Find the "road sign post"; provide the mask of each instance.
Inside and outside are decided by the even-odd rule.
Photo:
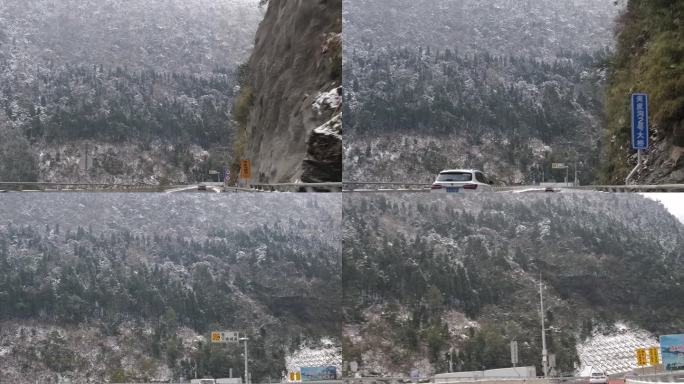
[[[642,158],[642,150],[648,149],[649,142],[648,119],[648,95],[641,93],[633,93],[631,97],[632,127],[632,148],[637,150],[637,165],[633,171],[631,172],[626,181],[628,182],[632,174],[641,166]]]
[[[649,144],[648,125],[648,95],[641,93],[635,93],[631,95],[632,115],[632,143],[633,149],[642,150],[647,149]]]
[[[240,341],[244,341],[244,356],[245,374],[244,372],[245,377],[244,382],[245,384],[249,384],[250,380],[248,368],[248,349],[247,344],[248,338],[246,337],[245,337],[237,339]]]
[[[517,341],[513,340],[510,344],[511,352],[511,361],[514,368],[518,363],[518,345]]]
[[[540,272],[539,292],[540,294],[540,312],[541,320],[542,342],[542,366],[544,379],[548,377],[548,358],[547,354],[548,352],[546,346],[546,336],[545,332],[546,332],[544,316],[543,293],[543,289],[541,271]]]
[[[654,374],[657,373],[657,365],[658,365],[660,361],[659,354],[659,347],[654,346],[649,348],[649,361],[651,365],[654,369]]]

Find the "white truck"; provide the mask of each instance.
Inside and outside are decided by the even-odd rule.
[[[485,378],[536,378],[536,370],[534,366],[524,366],[522,367],[515,367],[477,371],[455,372],[438,374],[433,376],[434,383],[448,383],[456,381],[466,381],[475,379],[482,380],[486,380]]]
[[[220,379],[216,379],[216,384],[242,384],[242,379],[240,378],[218,378]]]
[[[242,384],[242,379],[238,377],[239,378],[224,378],[214,379],[210,378],[198,379],[193,379],[191,380],[191,384]]]

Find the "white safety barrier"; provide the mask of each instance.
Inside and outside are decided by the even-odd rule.
[[[674,371],[672,372],[666,372],[658,374],[649,375],[627,376],[625,379],[625,384],[641,384],[664,383],[684,383],[684,371]]]

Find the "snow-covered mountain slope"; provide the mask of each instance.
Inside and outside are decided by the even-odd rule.
[[[208,343],[209,331],[235,330],[250,337],[251,372],[255,381],[278,377],[286,367],[286,353],[322,339],[339,339],[341,290],[341,209],[338,195],[312,195],[216,196],[145,194],[7,194],[0,201],[3,220],[0,224],[0,381],[14,383],[55,382],[60,378],[74,382],[146,382],[150,380],[209,375],[226,378],[231,367],[236,375],[242,374],[241,345],[216,346]]]
[[[362,373],[406,376],[416,367],[425,375],[447,371],[449,358],[444,354],[454,347],[454,370],[462,371],[509,367],[510,363],[509,341],[518,340],[521,365],[538,365],[541,352],[539,304],[540,276],[544,298],[548,350],[556,355],[558,372],[573,373],[575,364],[604,365],[611,373],[622,369],[627,346],[621,346],[612,359],[602,350],[623,339],[603,339],[619,322],[654,336],[681,330],[684,307],[670,298],[682,295],[684,226],[659,203],[636,194],[579,193],[542,194],[483,194],[459,196],[408,194],[344,196],[343,279],[345,327],[343,340],[345,361],[358,361]]]
[[[611,49],[614,19],[620,8],[609,1],[573,1],[567,2],[490,0],[484,1],[382,1],[346,0],[344,6],[344,33],[345,131],[345,180],[360,180],[359,175],[381,180],[414,181],[442,169],[481,167],[493,178],[505,184],[540,181],[543,172],[549,181],[565,176],[552,172],[551,163],[578,163],[583,184],[595,180],[600,151],[603,100],[602,87],[605,82],[605,60]],[[416,149],[398,148],[401,140],[386,141],[387,136],[417,138]],[[377,153],[388,152],[388,147],[400,161],[378,158]],[[415,169],[418,174],[402,171],[408,167]],[[437,144],[426,149],[427,142]],[[365,150],[369,142],[371,155]]]
[[[254,34],[264,13],[257,0],[241,0],[141,1],[4,0],[0,2],[0,134],[0,161],[21,164],[15,172],[0,170],[0,181],[82,181],[105,182],[124,180],[129,182],[158,183],[161,179],[176,183],[207,178],[208,167],[219,170],[230,161],[230,153],[225,150],[232,142],[232,120],[230,115],[234,96],[238,91],[238,66],[248,58],[254,43]],[[66,146],[69,153],[59,153],[65,157],[96,158],[92,168],[81,169],[44,154],[62,152]],[[194,144],[210,152],[205,161],[196,161],[188,149]],[[95,152],[86,155],[82,148],[76,148],[84,141],[90,141],[91,147],[108,147],[106,155]],[[165,153],[150,149],[151,145],[175,148]],[[129,171],[103,164],[111,162],[128,165]]]
[[[343,7],[345,48],[360,50],[365,43],[371,43],[374,47],[397,46],[444,48],[456,49],[466,54],[486,51],[495,56],[519,55],[553,60],[560,51],[591,52],[613,44],[612,39],[614,19],[620,9],[612,1],[596,0],[547,1],[539,0],[344,0]]]

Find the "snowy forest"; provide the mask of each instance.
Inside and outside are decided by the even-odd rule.
[[[448,365],[447,353],[452,346],[461,352],[454,358],[454,369],[463,371],[506,367],[510,365],[509,340],[521,341],[521,365],[537,365],[541,347],[539,337],[539,277],[544,285],[547,325],[557,330],[548,335],[549,349],[555,353],[560,372],[572,372],[577,358],[575,346],[595,330],[608,329],[617,321],[658,334],[681,330],[684,308],[671,300],[683,294],[684,270],[681,266],[684,226],[658,203],[633,194],[572,193],[563,195],[517,194],[447,198],[434,196],[394,195],[348,198],[344,200],[343,279],[345,321],[344,344],[345,358],[360,362],[366,371],[399,374],[415,366],[425,366],[434,372],[446,372]]]
[[[621,6],[611,1],[578,0],[566,2],[491,0],[484,1],[408,0],[384,1],[346,0],[344,9],[345,53],[343,66],[345,87],[345,180],[360,180],[430,182],[436,172],[448,168],[479,168],[500,184],[517,184],[561,180],[565,174],[552,170],[551,163],[576,163],[581,181],[585,184],[596,180],[602,139],[603,93],[607,63],[614,44],[612,26]]]
[[[111,380],[145,380],[210,375],[227,378],[230,367],[237,376],[241,373],[240,346],[221,348],[208,344],[209,331],[232,329],[249,335],[254,380],[278,379],[285,368],[285,357],[298,349],[303,341],[314,342],[323,337],[339,339],[341,287],[340,272],[340,201],[326,196],[254,198],[245,196],[230,204],[221,199],[173,198],[160,195],[92,195],[86,198],[68,194],[52,194],[32,199],[41,209],[33,208],[22,194],[0,200],[4,222],[0,223],[0,348],[6,361],[0,368],[4,377],[41,382],[59,377],[80,381],[87,377]]]
[[[216,169],[229,162],[233,128],[231,113],[234,97],[239,91],[240,65],[247,60],[262,13],[258,0],[124,1],[117,0],[73,2],[65,0],[0,1],[0,139],[0,163],[12,162],[15,167],[0,167],[0,181],[54,181],[133,182],[157,183],[202,180],[209,166]]]

